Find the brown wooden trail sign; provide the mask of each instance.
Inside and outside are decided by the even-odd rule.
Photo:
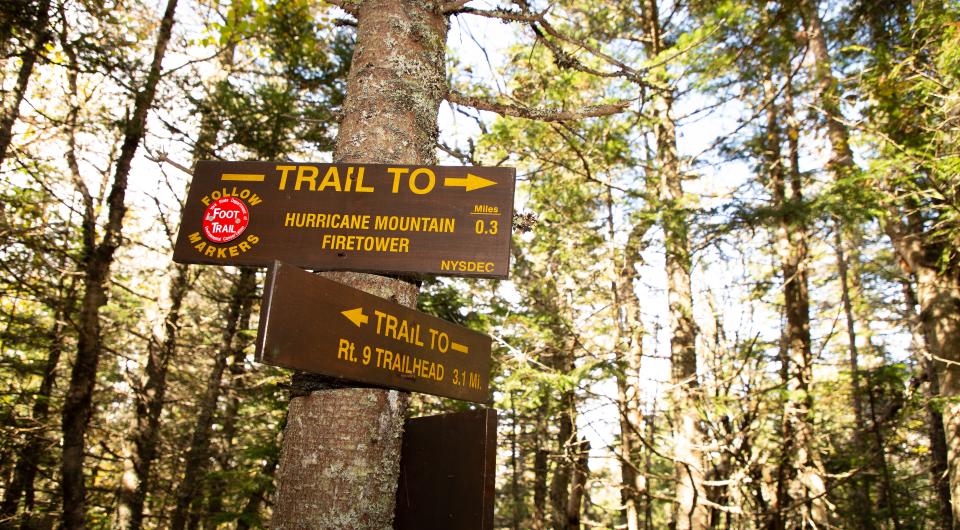
[[[319,164],[284,162],[235,162],[203,161],[198,163],[186,202],[174,254],[176,262],[227,265],[269,266],[275,259],[310,269],[432,274],[498,278],[508,277],[512,221],[515,169],[507,168],[357,164]]]
[[[267,277],[257,339],[256,359],[263,363],[386,387],[431,394],[481,403],[489,402],[489,382],[491,339],[487,336],[308,272],[294,266],[276,262]]]
[[[492,408],[408,419],[405,423],[400,463],[401,467],[395,512],[394,530],[493,530],[497,428],[497,413]]]

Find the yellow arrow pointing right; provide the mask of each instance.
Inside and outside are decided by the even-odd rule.
[[[467,192],[497,184],[496,182],[467,172],[467,176],[463,178],[450,177],[444,179],[444,186],[449,187],[464,187]]]
[[[344,311],[340,312],[355,325],[358,327],[369,322],[369,316],[363,313],[362,306],[354,309]]]

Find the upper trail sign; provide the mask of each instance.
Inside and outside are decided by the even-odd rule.
[[[355,164],[322,164],[283,162],[231,162],[203,161],[198,163],[186,202],[173,260],[184,263],[269,266],[275,259],[311,269],[433,274],[501,278],[508,277],[515,173],[513,168]]]

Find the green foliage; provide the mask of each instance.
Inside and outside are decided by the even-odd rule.
[[[484,116],[475,154],[482,164],[507,164],[518,168],[517,208],[539,220],[529,232],[515,234],[512,281],[424,279],[418,309],[494,337],[493,404],[499,412],[497,527],[529,528],[551,517],[550,489],[571,469],[581,435],[594,437],[583,526],[626,527],[621,465],[642,472],[641,520],[654,529],[674,524],[673,409],[670,342],[663,268],[663,226],[691,237],[697,345],[696,421],[702,433],[712,526],[767,529],[779,471],[792,462],[784,409],[812,402],[800,417],[813,427],[812,451],[822,458],[835,527],[857,527],[864,490],[870,496],[877,525],[910,528],[932,527],[936,514],[929,472],[928,407],[937,412],[957,397],[928,397],[912,347],[913,307],[904,309],[902,282],[911,282],[881,230],[901,221],[917,222],[927,261],[944,275],[956,275],[960,258],[960,158],[957,125],[960,110],[960,12],[952,2],[819,2],[858,168],[833,179],[804,17],[795,2],[696,0],[684,2],[561,2],[517,3],[499,12],[529,15],[503,59],[504,92],[467,83],[457,61],[447,67],[458,91],[525,106],[573,111],[619,98],[632,101],[624,114],[564,123]],[[20,516],[58,510],[59,414],[77,331],[77,270],[84,257],[78,221],[82,205],[66,153],[78,154],[79,174],[98,220],[131,95],[143,82],[156,27],[156,4],[67,1],[55,5],[54,39],[47,43],[16,129],[15,151],[0,170],[0,430],[0,485],[7,489],[13,467],[35,432],[44,444],[33,507],[18,506]],[[331,13],[314,0],[204,0],[180,18],[143,152],[185,162],[190,155],[245,159],[314,159],[331,151],[354,46],[353,30],[336,24]],[[138,160],[123,244],[102,314],[104,346],[90,431],[88,480],[91,528],[110,528],[149,353],[162,342],[169,309],[167,231],[184,183]],[[288,372],[253,363],[256,308],[248,325],[238,332],[214,415],[208,469],[193,507],[201,526],[265,525],[287,402]],[[214,358],[223,348],[225,311],[237,271],[209,268],[194,270],[180,316],[148,506],[148,528],[162,527],[180,476]],[[795,361],[784,356],[785,279],[778,251],[778,230],[806,234],[812,374],[808,389],[788,385]],[[853,303],[860,351],[859,392],[854,394],[833,238],[836,225],[855,227],[861,236],[847,244],[859,257]],[[5,87],[12,86],[40,3],[29,1],[0,6],[0,48]],[[655,101],[673,106],[686,196],[662,203]],[[797,141],[800,195],[774,199],[773,169],[789,167],[792,142]],[[415,394],[411,411],[416,415],[465,410],[469,403]],[[662,31],[657,53],[648,37],[650,7],[656,4]],[[628,409],[639,435],[628,455],[621,412]],[[45,371],[59,351],[52,392],[40,395]],[[879,440],[880,450],[863,450],[857,435]],[[864,405],[864,424],[855,422],[854,399]],[[455,17],[468,28],[475,19],[465,11]]]

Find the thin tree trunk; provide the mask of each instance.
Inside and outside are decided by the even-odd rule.
[[[158,349],[148,352],[148,363],[145,371],[147,378],[143,388],[144,392],[138,393],[136,406],[137,426],[133,438],[134,453],[129,459],[119,490],[117,526],[125,530],[138,530],[142,525],[146,497],[149,490],[152,464],[157,455],[157,444],[159,440],[159,420],[163,409],[169,360],[175,355],[179,329],[180,308],[187,291],[190,267],[176,264],[170,290],[171,305],[165,318],[163,343]],[[221,123],[214,112],[203,111],[193,157],[195,162],[207,158],[211,155]],[[233,67],[236,42],[230,42],[223,54],[219,70],[225,77]]]
[[[577,462],[576,448],[577,444],[575,418],[575,398],[572,389],[562,393],[559,400],[560,406],[558,421],[557,441],[558,451],[550,487],[551,518],[554,530],[570,530],[568,518],[568,505],[570,497],[571,482]],[[565,356],[563,353],[557,356]]]
[[[218,457],[221,472],[231,470],[235,452],[235,439],[237,432],[237,423],[241,402],[242,380],[245,369],[244,364],[246,356],[244,351],[238,348],[231,361],[229,369],[230,374],[229,395],[229,400],[223,415],[223,426],[219,437],[224,441]],[[209,493],[208,506],[204,528],[214,528],[218,525],[213,519],[224,510],[223,498],[228,486],[228,480],[224,475],[211,480],[208,489]]]
[[[546,507],[547,493],[548,452],[544,445],[543,436],[547,431],[546,423],[548,396],[543,396],[541,405],[537,410],[537,415],[534,438],[535,451],[534,458],[534,482],[533,486],[534,500],[534,517],[532,526],[533,530],[542,530],[545,526],[547,519]]]
[[[50,347],[43,369],[43,376],[35,397],[31,417],[33,425],[14,468],[12,479],[6,486],[0,511],[0,520],[13,516],[16,512],[22,498],[23,499],[25,511],[31,511],[34,505],[34,483],[41,459],[47,454],[47,449],[54,443],[47,436],[47,424],[53,388],[56,381],[56,370],[63,351],[64,327],[66,307],[54,312],[54,324],[49,333]]]
[[[693,317],[693,302],[690,276],[692,265],[689,237],[689,218],[683,202],[684,196],[675,125],[672,115],[673,95],[668,89],[657,90],[652,103],[655,118],[653,127],[656,140],[655,160],[660,182],[658,204],[664,236],[668,302],[671,333],[671,398],[674,412],[673,449],[675,463],[676,485],[674,519],[677,530],[702,529],[709,527],[709,513],[702,501],[707,499],[704,484],[702,445],[703,434],[700,429],[698,407],[700,392],[697,375],[696,326]],[[656,57],[663,49],[658,0],[644,0],[644,30],[648,57]]]
[[[565,528],[572,530],[580,530],[581,526],[581,514],[583,510],[583,502],[587,489],[587,483],[589,476],[589,456],[590,446],[589,441],[585,438],[581,438],[576,448],[575,462],[566,510],[566,515]]]
[[[800,525],[822,527],[828,523],[828,509],[825,497],[826,491],[823,468],[816,451],[812,422],[813,399],[810,390],[813,372],[810,330],[807,261],[806,222],[795,213],[802,202],[802,186],[799,179],[798,150],[795,143],[790,143],[791,198],[787,197],[787,184],[781,150],[783,138],[779,121],[779,108],[773,99],[776,93],[772,79],[764,82],[764,90],[768,98],[766,105],[767,122],[763,147],[765,166],[773,198],[773,207],[778,213],[778,225],[776,230],[777,252],[780,260],[786,321],[781,359],[787,369],[781,371],[786,385],[788,398],[784,406],[784,448],[778,483],[777,527],[785,523],[782,511],[795,502],[803,502]],[[795,469],[783,470],[783,465],[790,466]],[[786,109],[789,116],[792,110],[790,104]],[[798,132],[793,128],[790,132],[795,136]]]
[[[28,88],[39,55],[52,36],[52,32],[49,27],[50,9],[50,0],[41,0],[38,6],[37,17],[32,31],[34,36],[32,43],[23,53],[16,83],[10,101],[5,103],[0,119],[0,166],[6,158],[7,152],[12,140],[12,129],[20,114],[19,109]]]
[[[275,530],[298,528],[385,528],[392,524],[398,475],[401,435],[409,394],[375,389],[329,389],[311,392],[322,385],[302,389],[311,394],[292,399],[278,477],[275,509],[271,527]],[[448,16],[440,11],[441,2],[367,0],[346,5],[357,21],[357,43],[348,79],[347,92],[333,157],[337,163],[366,162],[420,164],[434,163],[438,135],[437,120],[439,105],[446,92],[445,48],[449,23]],[[363,274],[332,275],[343,283],[411,307],[415,304],[418,288],[405,281]],[[352,464],[345,472],[332,472],[345,461]],[[328,448],[317,455],[318,444]]]
[[[818,92],[818,104],[824,116],[831,149],[831,157],[828,162],[827,167],[833,175],[835,180],[840,180],[856,168],[849,142],[849,133],[840,110],[840,99],[836,80],[832,71],[832,63],[818,10],[818,0],[800,0],[799,7],[804,20],[809,51],[814,60],[810,63],[812,76]]]
[[[864,465],[869,473],[861,473],[860,484],[855,487],[854,496],[858,506],[864,506],[858,513],[861,528],[876,528],[870,497],[871,482],[869,472],[874,468],[880,472],[880,505],[888,510],[894,530],[899,530],[901,526],[896,502],[892,497],[893,487],[886,458],[886,450],[880,425],[876,413],[876,406],[873,389],[869,381],[865,393],[860,384],[860,380],[855,313],[850,292],[848,263],[840,226],[835,230],[835,248],[837,256],[838,274],[841,284],[841,297],[847,328],[851,375],[852,396],[856,420],[855,435],[855,443],[858,453],[865,458]],[[870,410],[870,418],[869,429],[863,410],[862,395],[867,394]],[[872,435],[872,446],[865,440],[868,434]]]
[[[644,506],[644,530],[652,530],[653,518],[653,497],[651,493],[652,486],[648,483],[643,492]],[[647,440],[652,441],[656,439],[656,423],[657,419],[656,412],[656,401],[654,401],[651,407],[651,411],[646,417],[645,421],[647,428]],[[644,474],[648,477],[652,476],[653,468],[652,452],[648,449],[645,453],[644,466]]]
[[[57,376],[57,370],[63,351],[66,325],[76,302],[75,280],[70,276],[61,276],[57,283],[56,296],[47,304],[53,311],[53,323],[47,334],[49,342],[48,355],[43,367],[41,382],[35,395],[31,413],[32,426],[25,444],[19,448],[17,463],[13,467],[11,480],[5,481],[6,487],[0,509],[0,521],[14,516],[22,497],[25,512],[32,512],[35,505],[35,481],[42,457],[49,454],[47,449],[55,443],[47,439],[48,425],[52,395]],[[68,255],[64,252],[60,257],[58,264],[59,270],[65,270]],[[10,321],[6,329],[9,334]],[[11,311],[10,320],[14,318]]]
[[[930,457],[928,466],[937,504],[937,529],[942,530],[952,530],[953,526],[950,486],[947,477],[948,469],[946,439],[942,415],[935,402],[941,397],[938,380],[933,361],[926,347],[923,328],[920,316],[917,312],[918,301],[914,289],[909,280],[903,279],[902,285],[909,322],[914,353],[923,368],[926,377],[925,394],[926,402],[925,406],[928,418]]]
[[[619,459],[621,474],[621,501],[624,507],[625,522],[628,530],[639,530],[641,501],[646,485],[646,477],[639,472],[642,422],[640,372],[642,359],[644,330],[640,315],[640,303],[635,292],[635,282],[639,279],[635,268],[642,260],[643,240],[652,223],[639,223],[632,229],[622,255],[615,248],[611,249],[613,310],[616,323],[615,340],[618,368],[617,374],[620,439]],[[608,188],[606,195],[607,208],[608,239],[612,247],[615,239],[614,216],[612,194]]]
[[[867,425],[864,415],[862,399],[863,391],[860,382],[859,354],[856,342],[855,320],[849,288],[847,260],[844,251],[844,244],[840,226],[837,226],[835,232],[835,247],[841,291],[841,298],[846,322],[851,380],[851,398],[855,416],[854,437],[854,449],[868,471],[859,474],[853,482],[853,495],[856,506],[861,507],[856,514],[860,527],[867,529],[875,528],[870,492],[873,487],[869,472],[874,460],[870,456],[874,448],[869,448],[864,437]]]
[[[929,468],[937,502],[938,523],[941,530],[949,530],[954,528],[954,514],[951,500],[952,496],[950,481],[948,475],[948,452],[943,414],[939,410],[935,400],[941,397],[938,377],[932,359],[925,359],[924,366],[928,380],[927,389],[927,402],[926,406],[929,424],[930,452],[930,459]]]
[[[152,465],[157,455],[160,427],[160,420],[166,394],[166,378],[169,364],[176,352],[181,306],[190,286],[190,268],[185,265],[176,265],[174,275],[169,288],[170,304],[164,320],[164,338],[161,344],[151,341],[145,371],[146,381],[137,392],[135,429],[132,437],[134,452],[125,464],[126,468],[121,482],[118,501],[117,527],[126,530],[137,530],[142,527],[145,502],[149,490]]]
[[[95,219],[84,218],[83,294],[78,322],[78,348],[62,413],[63,437],[63,452],[61,486],[63,494],[63,529],[70,530],[83,528],[85,515],[84,454],[86,430],[92,411],[92,399],[102,347],[99,310],[107,302],[107,284],[115,252],[121,242],[123,218],[126,210],[125,196],[131,163],[145,132],[147,116],[152,105],[160,78],[161,64],[171,35],[177,0],[168,0],[160,26],[151,66],[143,88],[136,94],[133,112],[125,127],[124,138],[116,164],[111,188],[107,199],[108,213],[100,244],[95,243],[96,234]]]
[[[930,443],[930,461],[928,465],[930,472],[930,483],[933,484],[934,494],[937,500],[937,527],[941,530],[953,530],[953,512],[950,505],[950,484],[947,478],[947,440],[943,425],[943,416],[935,403],[940,397],[940,384],[923,336],[923,327],[917,309],[917,296],[910,281],[903,280],[903,297],[907,307],[907,313],[910,323],[911,344],[918,361],[922,365],[927,381],[925,394]]]
[[[225,326],[222,332],[221,342],[211,370],[207,377],[206,388],[198,409],[196,422],[187,454],[182,478],[177,487],[175,495],[176,505],[171,517],[170,530],[182,530],[186,527],[190,513],[191,504],[198,501],[203,479],[209,460],[211,431],[218,402],[222,388],[222,377],[229,358],[243,348],[244,344],[238,344],[238,332],[247,327],[251,307],[253,303],[256,289],[255,269],[243,268],[235,278],[229,303],[225,310],[224,318]]]
[[[511,512],[511,526],[512,530],[520,530],[521,520],[521,508],[523,504],[522,496],[519,483],[520,479],[520,472],[519,435],[518,428],[519,424],[518,413],[515,401],[515,392],[511,389],[510,396],[511,430],[510,444],[511,488],[511,495],[512,499]]]
[[[894,210],[885,224],[885,228],[894,245],[905,273],[915,275],[917,288],[916,297],[919,307],[919,323],[929,357],[920,361],[931,365],[931,393],[938,389],[941,396],[950,397],[960,395],[960,309],[960,285],[955,275],[941,274],[935,256],[931,257],[923,244],[922,222],[914,209],[910,214],[902,215],[900,211]],[[957,528],[960,517],[960,405],[948,402],[943,406],[942,413],[945,438],[946,458],[953,528]],[[941,466],[937,454],[933,454],[932,470]],[[937,453],[940,448],[937,442],[931,445],[932,453]],[[938,499],[943,503],[944,492],[938,489]],[[933,421],[931,427],[935,432],[938,426]],[[941,525],[945,523],[945,516],[940,516]]]

